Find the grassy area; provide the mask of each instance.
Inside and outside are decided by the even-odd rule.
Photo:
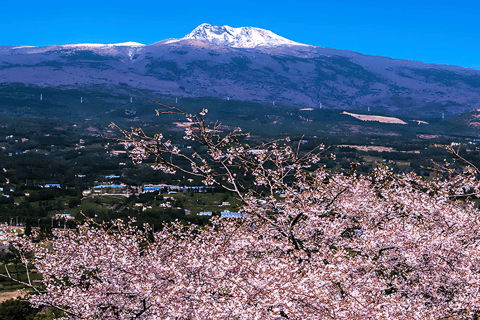
[[[178,193],[176,194],[164,195],[177,199],[183,199],[183,207],[188,210],[190,210],[191,214],[197,214],[202,211],[219,212],[226,210],[233,211],[238,211],[241,204],[240,200],[239,200],[233,196],[226,193],[198,193],[188,194]],[[229,205],[223,205],[221,204],[228,201]]]
[[[364,155],[366,156],[363,156],[364,161],[368,163],[372,163],[379,162],[377,163],[383,162],[383,158],[372,156]]]
[[[81,205],[73,208],[66,208],[64,211],[76,217],[81,210],[86,213],[91,212],[100,213],[104,213],[108,210],[112,209],[117,210],[126,208],[135,209],[135,204],[140,202],[145,206],[158,207],[162,204],[168,203],[176,203],[184,209],[190,210],[193,215],[203,211],[215,211],[219,212],[224,210],[237,211],[242,202],[231,194],[225,193],[186,193],[180,192],[176,193],[155,195],[146,194],[147,197],[151,197],[153,199],[146,201],[141,198],[137,199],[131,199],[123,197],[111,195],[83,199]],[[228,205],[221,205],[227,201]]]
[[[13,278],[28,283],[28,279],[25,266],[22,264],[8,263],[7,265],[8,271]],[[24,289],[24,286],[13,280],[8,279],[0,275],[0,292],[10,292],[15,291],[20,289]],[[39,284],[41,282],[35,282],[42,280],[42,276],[35,270],[29,269],[30,277],[31,281]],[[5,275],[7,274],[4,263],[0,263],[0,274]]]

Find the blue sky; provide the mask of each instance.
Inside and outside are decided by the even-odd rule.
[[[384,1],[369,0],[357,1],[342,0],[294,1],[245,0],[229,1],[168,1],[124,0],[108,1],[95,0],[75,1],[24,0],[20,1],[2,1],[0,17],[0,45],[31,45],[38,46],[89,42],[106,43],[133,41],[149,44],[168,38],[182,37],[204,21],[213,25],[229,25],[233,27],[252,26],[267,29],[294,41],[330,48],[345,49],[367,54],[422,61],[429,63],[457,65],[480,70],[480,1],[421,1]]]

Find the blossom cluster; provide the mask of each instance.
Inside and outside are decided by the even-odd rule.
[[[480,197],[480,182],[473,167],[443,178],[427,180],[414,174],[396,174],[382,165],[367,177],[354,172],[338,174],[327,172],[321,164],[324,146],[302,155],[284,139],[252,148],[239,140],[236,131],[222,138],[205,125],[202,116],[187,115],[194,123],[189,135],[208,147],[208,159],[196,154],[188,157],[164,144],[150,144],[145,137],[126,136],[128,141],[134,148],[143,148],[167,168],[177,168],[164,154],[182,156],[190,161],[191,167],[180,169],[203,178],[205,184],[217,184],[237,193],[242,202],[242,219],[214,219],[205,227],[173,223],[154,233],[146,224],[142,229],[118,220],[103,226],[85,224],[75,232],[58,231],[50,246],[32,244],[27,237],[10,239],[22,252],[33,251],[36,257],[30,262],[43,276],[45,290],[30,298],[34,305],[49,305],[63,308],[70,319],[405,319],[477,319],[480,314],[480,217],[471,197]],[[236,177],[237,168],[252,176],[254,183],[250,186],[241,185]]]

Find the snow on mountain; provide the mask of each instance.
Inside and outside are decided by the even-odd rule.
[[[125,42],[121,43],[107,44],[94,43],[90,43],[72,44],[62,45],[62,47],[143,47],[146,45],[136,42]]]
[[[122,43],[109,44],[106,46],[120,46],[137,47],[142,47],[146,45],[136,42],[124,42]]]
[[[278,35],[268,30],[251,27],[245,27],[235,28],[228,26],[214,26],[204,23],[196,28],[182,39],[169,40],[168,43],[176,42],[182,40],[203,40],[214,44],[227,46],[237,48],[253,48],[261,46],[277,47],[282,46],[309,46],[307,45],[292,41]]]
[[[11,47],[11,49],[15,49],[28,48],[36,48],[36,46],[13,46],[15,47]]]
[[[72,44],[61,45],[59,46],[69,48],[84,47],[103,47],[107,46],[106,44],[92,43],[82,43],[78,44]]]

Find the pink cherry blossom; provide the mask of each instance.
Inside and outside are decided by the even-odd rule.
[[[287,139],[252,147],[242,142],[238,130],[220,138],[216,125],[211,129],[202,118],[206,112],[190,116],[173,107],[165,111],[183,115],[193,123],[185,136],[208,146],[208,156],[187,156],[162,139],[149,138],[141,131],[121,131],[133,161],[140,162],[147,157],[155,157],[154,168],[170,172],[177,170],[201,177],[207,185],[219,185],[235,193],[243,204],[241,210],[247,217],[238,219],[212,219],[211,225],[203,227],[173,223],[154,233],[148,225],[138,229],[130,222],[114,221],[104,225],[96,225],[92,221],[79,227],[77,231],[56,231],[49,245],[32,243],[29,238],[7,238],[22,252],[34,252],[33,260],[23,259],[43,275],[44,290],[37,289],[30,301],[35,306],[47,305],[62,308],[70,319],[420,319],[477,319],[480,315],[480,217],[471,197],[479,197],[480,187],[476,169],[468,165],[463,172],[444,171],[447,176],[427,181],[414,173],[396,174],[384,166],[377,167],[371,176],[329,173],[322,166],[323,153],[328,149],[322,146],[302,155],[295,144],[282,146]],[[242,186],[235,177],[239,169],[256,181],[251,187]],[[191,166],[185,168],[175,165],[176,156],[188,160]],[[459,151],[449,149],[457,158]]]

